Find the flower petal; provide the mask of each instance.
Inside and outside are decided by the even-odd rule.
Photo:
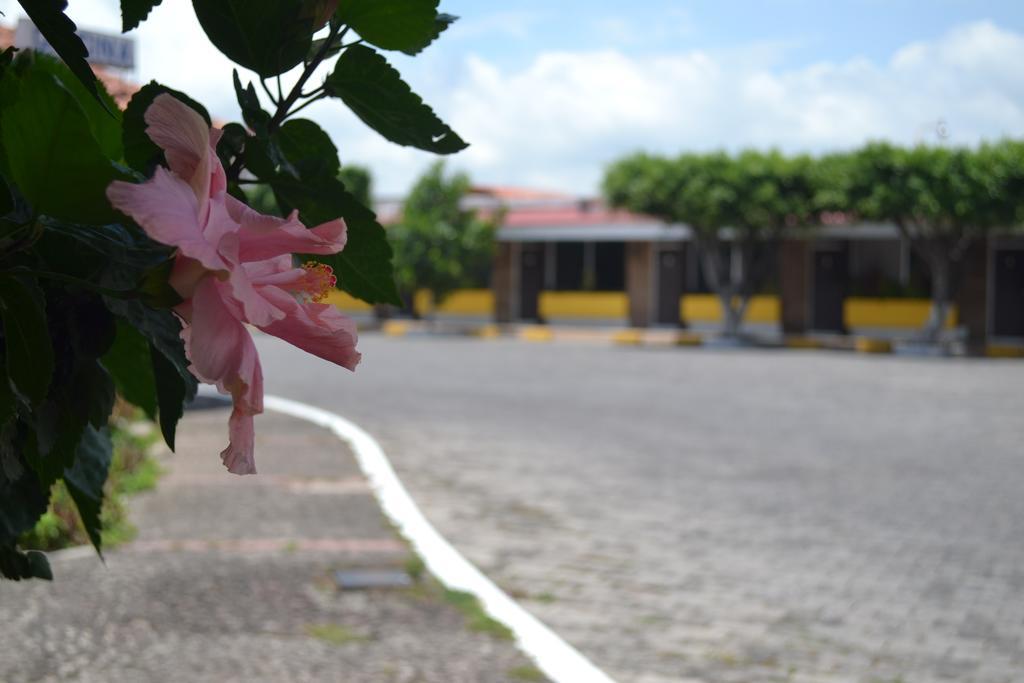
[[[198,202],[188,185],[162,167],[157,167],[153,177],[148,181],[138,184],[115,181],[108,186],[106,194],[113,206],[136,221],[152,239],[167,245],[178,247],[183,254],[197,260],[210,270],[227,269],[226,265],[212,245],[205,240],[198,218]]]
[[[220,454],[222,461],[230,473],[241,475],[256,474],[254,455],[254,432],[253,415],[235,407],[229,419],[229,445]]]
[[[356,350],[357,332],[355,323],[333,306],[326,304],[302,303],[280,288],[272,286],[259,287],[264,296],[287,314],[285,318],[259,328],[319,357],[342,366],[350,370],[354,370],[362,355]]]
[[[240,257],[243,262],[258,261],[285,254],[297,253],[314,254],[333,254],[342,250],[346,244],[347,232],[345,222],[339,218],[308,230],[299,220],[297,212],[293,211],[287,219],[261,214],[228,195],[225,200],[229,214],[240,223]]]
[[[219,166],[219,159],[211,159],[210,128],[199,113],[170,94],[162,93],[156,97],[146,110],[144,116],[147,126],[146,132],[152,141],[164,150],[169,167],[179,176],[188,182],[194,192],[201,209],[205,209],[205,201],[210,195],[211,175],[214,161]]]
[[[239,312],[225,300],[224,290],[227,286],[212,276],[207,276],[196,285],[192,301],[191,320],[188,333],[186,349],[195,374],[202,380],[216,384],[221,391],[232,395],[237,407],[240,400],[254,412],[262,411],[262,374],[254,343],[238,316]]]

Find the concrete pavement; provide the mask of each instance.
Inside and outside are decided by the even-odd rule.
[[[340,591],[332,578],[334,569],[403,569],[411,558],[408,550],[387,524],[350,454],[334,436],[303,421],[271,414],[259,418],[257,440],[258,477],[236,477],[225,472],[217,455],[226,438],[227,410],[189,412],[179,426],[178,453],[161,458],[168,471],[155,492],[133,499],[131,517],[141,532],[132,544],[108,552],[106,567],[91,553],[56,554],[53,559],[55,582],[0,583],[0,682],[9,683],[52,681],[94,681],[98,683],[264,681],[268,682],[513,682],[537,673],[511,642],[468,628],[466,618],[429,582],[401,589]]]
[[[1016,682],[1024,668],[1024,495],[1024,366],[1014,362],[878,357],[800,352],[612,348],[590,344],[529,345],[513,341],[363,335],[364,362],[354,375],[329,368],[269,338],[259,338],[269,391],[339,411],[376,435],[426,515],[463,553],[621,683],[667,683],[671,681],[941,681]]]

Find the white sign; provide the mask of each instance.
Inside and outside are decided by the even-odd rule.
[[[81,38],[89,53],[87,60],[92,63],[126,69],[134,69],[134,40],[117,35],[102,34],[78,29],[77,35]],[[28,48],[53,55],[57,54],[36,27],[28,19],[21,19],[18,23],[15,36],[15,46],[19,48]]]

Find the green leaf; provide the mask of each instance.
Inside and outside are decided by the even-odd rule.
[[[195,380],[191,375],[187,378],[182,375],[180,368],[151,343],[149,347],[151,366],[155,384],[155,390],[159,411],[159,421],[162,434],[168,447],[173,451],[175,447],[176,426],[183,414],[185,403],[195,396]]]
[[[367,42],[383,49],[412,52],[421,50],[435,38],[438,0],[345,0],[339,4],[336,14],[337,20],[353,29]]]
[[[163,151],[145,133],[147,125],[144,119],[145,111],[158,95],[167,93],[179,100],[199,113],[208,125],[212,125],[209,115],[204,107],[184,93],[170,88],[155,81],[151,81],[134,94],[124,113],[123,136],[124,157],[129,166],[147,175],[151,173],[155,166],[164,163]]]
[[[307,119],[290,119],[281,127],[276,136],[280,150],[301,179],[312,179],[320,177],[337,177],[340,167],[337,150],[327,133],[315,123]]]
[[[86,89],[91,94],[101,102],[96,86],[97,80],[86,60],[88,51],[81,39],[77,36],[75,23],[63,13],[67,5],[67,0],[18,0],[22,8],[40,32]]]
[[[332,266],[337,278],[337,287],[369,303],[390,303],[401,306],[401,300],[395,287],[391,261],[392,253],[383,228],[372,211],[361,204],[346,190],[341,182],[334,178],[323,178],[313,181],[298,180],[284,176],[279,176],[270,182],[276,196],[283,209],[297,208],[301,219],[308,225],[313,226],[340,217],[344,218],[348,231],[348,239],[345,248],[338,254],[327,256],[319,255],[309,257]]]
[[[52,571],[44,553],[33,550],[23,552],[11,546],[0,546],[0,574],[5,578],[13,580],[20,580],[36,578],[52,581],[53,577]]]
[[[328,94],[339,98],[369,126],[392,142],[440,154],[451,154],[466,148],[467,144],[449,127],[402,81],[397,71],[388,64],[384,57],[372,49],[359,45],[348,48],[339,58],[334,69],[323,84]]]
[[[0,547],[14,545],[20,535],[33,527],[41,515],[46,511],[49,498],[49,487],[43,487],[33,471],[27,467],[23,467],[18,478],[12,480],[6,476],[0,476]]]
[[[101,554],[102,536],[101,513],[104,493],[103,489],[107,478],[112,457],[112,444],[106,427],[98,429],[89,425],[84,432],[76,453],[74,465],[64,472],[64,482],[77,507],[86,531],[96,550]]]
[[[185,355],[183,343],[180,337],[181,323],[169,310],[155,310],[139,302],[107,298],[106,302],[111,311],[124,319],[144,336],[151,343],[150,352],[153,375],[155,380],[159,417],[162,432],[169,447],[174,448],[175,427],[182,414],[183,404],[195,397],[198,382],[189,370],[190,362]]]
[[[142,409],[150,419],[156,420],[157,408],[156,383],[150,357],[150,345],[147,339],[132,326],[120,318],[117,322],[117,332],[114,344],[100,361],[112,377],[118,392],[126,400]]]
[[[402,52],[411,55],[416,55],[432,43],[446,30],[454,23],[458,20],[458,17],[450,14],[440,13],[435,20],[433,29],[427,41],[421,44],[415,46],[411,49],[403,49]]]
[[[53,375],[54,359],[41,290],[33,283],[10,276],[0,277],[0,311],[2,315],[5,341],[7,374],[16,389],[33,404],[38,404],[45,398]]]
[[[162,0],[121,0],[122,26],[122,32],[127,32],[139,26],[143,20],[147,17],[151,10],[162,2]]]
[[[110,96],[102,82],[97,81],[97,92],[93,93],[86,89],[65,64],[52,56],[37,52],[27,51],[19,54],[15,63],[16,69],[41,71],[55,75],[74,97],[88,120],[91,132],[105,157],[114,161],[122,159],[121,123],[122,115],[114,99]]]
[[[306,15],[304,4],[301,0],[193,0],[194,9],[203,29],[213,44],[232,61],[257,73],[264,78],[284,73],[301,62],[312,43],[313,18]]]
[[[243,153],[248,135],[244,127],[237,123],[228,123],[221,128],[222,134],[220,140],[218,141],[216,151],[223,167],[226,169],[230,168],[235,159]]]
[[[237,100],[243,115],[243,119],[247,126],[259,136],[265,136],[271,117],[261,106],[254,85],[250,83],[243,87],[237,70],[233,70],[233,82]]]
[[[34,69],[23,75],[19,98],[3,110],[0,119],[0,138],[6,157],[10,178],[37,212],[64,219],[87,223],[101,223],[114,222],[118,215],[106,200],[105,191],[111,181],[126,177],[103,152],[92,133],[89,121],[76,99],[57,77],[42,70]]]

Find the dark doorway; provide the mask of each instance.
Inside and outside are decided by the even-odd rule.
[[[1013,337],[1024,337],[1024,249],[1006,249],[995,252],[995,266],[993,312],[993,332],[994,336]]]
[[[524,320],[539,320],[539,295],[543,288],[544,278],[544,244],[523,244],[521,248],[520,263],[520,318]]]
[[[849,281],[849,261],[847,248],[844,246],[832,249],[818,249],[814,251],[812,325],[813,330],[844,333],[846,331],[843,318],[843,309]]]
[[[684,292],[685,259],[684,247],[680,247],[661,249],[658,254],[658,301],[657,324],[681,325],[682,321],[680,313],[680,298]]]
[[[623,291],[625,287],[625,242],[597,242],[594,246],[595,250],[594,259],[594,288],[599,291]]]
[[[584,272],[584,244],[580,242],[558,242],[555,246],[555,289],[559,291],[576,291],[583,288]]]

